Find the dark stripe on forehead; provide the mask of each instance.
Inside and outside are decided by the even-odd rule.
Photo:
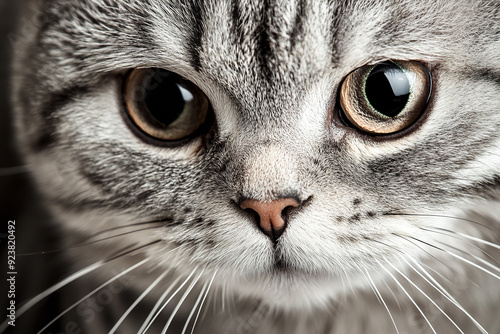
[[[189,2],[190,6],[190,13],[187,13],[191,19],[191,27],[192,27],[188,42],[188,47],[190,52],[191,58],[191,64],[196,71],[200,72],[202,67],[201,62],[202,43],[204,32],[204,26],[206,11],[204,4],[204,0],[193,0]]]
[[[57,117],[54,115],[56,111],[75,101],[80,97],[88,92],[88,87],[72,86],[61,91],[50,94],[47,100],[42,105],[40,109],[40,115],[42,122],[40,125],[39,136],[34,141],[32,145],[32,149],[37,152],[44,150],[49,146],[55,143],[57,139],[55,134],[58,121]]]
[[[243,33],[242,28],[243,24],[243,20],[241,15],[241,11],[239,5],[239,1],[237,0],[232,0],[231,5],[231,15],[232,23],[233,35],[237,37],[235,38],[234,42],[238,45],[241,45],[243,42]]]
[[[272,73],[269,64],[271,56],[272,58],[271,41],[271,21],[274,16],[274,7],[271,3],[270,4],[271,0],[263,0],[263,6],[261,16],[261,22],[259,27],[256,33],[258,40],[258,44],[256,52],[256,58],[258,59],[259,65],[263,75],[263,78],[267,80],[271,80]]]
[[[404,5],[398,6],[391,6],[386,9],[389,13],[385,18],[383,22],[382,26],[375,35],[374,40],[381,42],[388,43],[394,43],[393,39],[396,35],[398,39],[404,39],[405,31],[407,35],[411,36],[412,26],[415,22],[415,13],[411,9]],[[438,25],[434,21],[430,27],[436,26]],[[403,36],[399,35],[403,34]]]
[[[342,19],[343,15],[346,15],[345,10],[346,5],[341,3],[333,5],[336,6],[330,9],[331,16],[330,17],[330,43],[329,47],[330,49],[330,53],[332,57],[332,63],[334,64],[338,63],[340,56],[341,52],[340,51],[342,39],[341,36]]]
[[[293,50],[297,42],[297,40],[300,35],[303,31],[303,26],[307,16],[305,0],[299,0],[296,10],[296,14],[294,22],[291,33],[290,34],[290,49]]]

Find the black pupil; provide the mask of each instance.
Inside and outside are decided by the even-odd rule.
[[[179,118],[179,117],[183,112],[187,102],[185,97],[182,93],[181,89],[183,89],[185,95],[190,93],[185,89],[181,88],[180,82],[182,79],[174,73],[161,69],[154,69],[150,76],[148,76],[143,85],[144,99],[145,105],[152,116],[157,120],[165,125],[169,125]]]
[[[366,81],[365,88],[365,92],[368,100],[375,110],[388,117],[395,117],[403,110],[408,100],[410,93],[410,84],[407,76],[399,67],[391,63],[382,63],[373,68]]]

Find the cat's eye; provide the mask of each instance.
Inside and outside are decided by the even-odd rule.
[[[209,114],[210,106],[208,98],[196,85],[174,73],[163,69],[134,69],[126,79],[124,89],[124,98],[127,111],[133,122],[143,132],[154,138],[166,141],[178,141],[189,137],[197,132],[205,123]]]
[[[415,61],[387,61],[380,64],[364,66],[349,74],[342,84],[339,99],[341,110],[347,121],[360,130],[372,134],[391,134],[405,129],[415,122],[424,111],[429,100],[431,91],[431,77],[429,71],[422,63]]]

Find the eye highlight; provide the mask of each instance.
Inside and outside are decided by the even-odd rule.
[[[341,108],[341,112],[349,121],[354,126],[360,130],[372,134],[391,134],[402,130],[408,127],[416,121],[424,111],[430,97],[432,85],[430,73],[422,63],[415,61],[387,61],[380,64],[364,66],[349,74],[343,82],[341,87],[339,100]]]
[[[209,114],[210,104],[207,97],[199,88],[189,81],[172,72],[162,69],[156,68],[152,69],[133,69],[126,79],[123,93],[127,112],[134,124],[144,133],[156,139],[167,141],[180,141],[195,134],[205,123]]]

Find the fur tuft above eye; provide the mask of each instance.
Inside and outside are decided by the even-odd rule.
[[[424,111],[430,97],[432,84],[430,73],[424,65],[416,61],[388,61],[373,65],[363,66],[348,75],[342,84],[340,94],[340,101],[341,111],[353,126],[364,132],[383,135],[398,132],[408,127],[416,121]]]
[[[125,81],[123,94],[127,113],[136,127],[149,136],[164,141],[179,141],[195,135],[207,121],[210,110],[210,104],[208,98],[199,88],[189,81],[172,72],[162,69],[155,68],[153,69],[136,69],[131,71]]]

